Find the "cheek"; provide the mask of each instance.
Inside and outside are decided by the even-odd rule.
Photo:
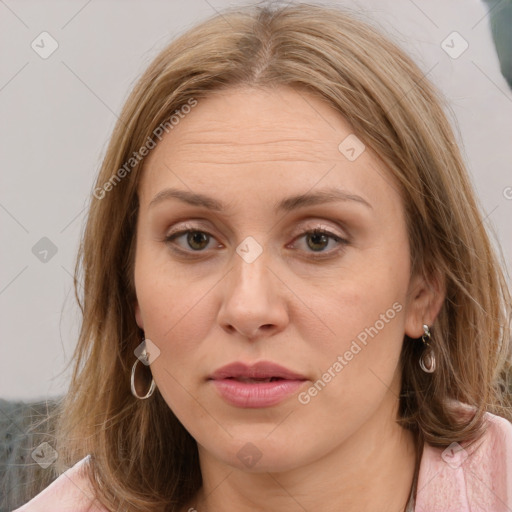
[[[355,404],[361,397],[370,401],[383,393],[393,380],[398,363],[403,342],[406,298],[409,272],[407,247],[397,245],[384,257],[385,252],[380,248],[362,258],[358,265],[346,270],[343,278],[326,288],[324,294],[318,296],[311,309],[320,312],[317,324],[325,333],[325,325],[329,326],[329,335],[315,338],[312,325],[303,335],[305,340],[312,340],[308,348],[314,352],[315,370],[322,381],[319,386],[328,381],[329,392],[323,394],[348,405]]]
[[[144,326],[145,335],[157,345],[163,355],[169,356],[169,349],[172,345],[173,356],[178,357],[181,352],[185,353],[193,349],[199,341],[205,337],[212,314],[208,299],[208,291],[214,284],[213,276],[210,280],[203,275],[201,279],[197,279],[189,272],[180,271],[179,267],[170,264],[170,260],[163,258],[161,254],[152,254],[150,250],[141,249],[137,254],[135,266],[135,285],[138,305]]]
[[[308,306],[317,313],[317,326],[323,326],[321,332],[325,333],[327,327],[329,332],[328,336],[319,336],[318,342],[324,346],[332,346],[340,348],[349,341],[358,337],[364,342],[366,331],[374,326],[380,331],[389,331],[400,332],[401,322],[397,321],[400,311],[404,309],[407,291],[408,279],[407,266],[389,264],[381,258],[377,262],[367,258],[361,262],[360,269],[355,267],[344,269],[342,276],[331,280],[329,285],[314,293],[304,287],[303,295],[308,297]]]
[[[199,358],[201,340],[205,339],[211,329],[212,311],[206,293],[211,286],[205,286],[204,282],[194,281],[189,274],[177,273],[168,265],[154,265],[149,255],[141,254],[135,266],[135,282],[138,303],[143,321],[145,336],[159,348],[160,354],[151,365],[151,372],[159,391],[166,402],[190,432],[195,432],[194,428],[205,420],[203,408],[194,406],[195,402],[191,397],[191,393],[195,393],[196,378],[204,367]]]
[[[322,321],[327,324],[332,332],[329,336],[319,336],[315,342],[314,332],[305,333],[306,339],[310,340],[309,349],[316,351],[316,370],[320,373],[324,373],[338,361],[343,368],[337,365],[338,373],[343,373],[352,384],[361,379],[367,379],[369,368],[382,368],[387,375],[395,369],[402,345],[404,329],[404,305],[393,287],[386,293],[374,294],[352,289],[337,294],[336,298],[327,302],[322,310]]]
[[[182,283],[178,280],[169,282],[165,280],[162,275],[155,279],[149,279],[137,289],[137,296],[139,305],[144,322],[146,336],[156,343],[162,351],[172,345],[177,352],[191,350],[204,336],[211,320],[210,315],[207,310],[208,306],[206,297],[201,298],[204,293],[204,287]]]
[[[392,293],[388,300],[365,293],[358,294],[354,293],[338,294],[340,308],[331,308],[326,314],[337,336],[334,342],[326,343],[325,338],[316,345],[312,343],[308,344],[308,360],[314,361],[315,378],[299,397],[299,401],[304,407],[302,411],[312,424],[322,424],[332,438],[350,435],[370,417],[387,398],[399,393],[397,374],[397,368],[403,341],[404,317],[404,309],[400,301],[391,301]]]

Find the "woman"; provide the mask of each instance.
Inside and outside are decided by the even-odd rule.
[[[202,510],[503,511],[512,508],[512,412],[506,378],[510,367],[510,296],[500,265],[489,241],[462,158],[436,92],[413,62],[374,28],[334,8],[297,4],[281,8],[250,7],[223,12],[186,33],[159,54],[129,96],[113,135],[94,190],[75,279],[76,286],[83,286],[83,321],[70,390],[62,404],[57,433],[57,475],[71,462],[81,460],[20,510]]]

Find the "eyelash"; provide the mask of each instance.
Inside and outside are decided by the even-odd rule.
[[[341,246],[326,253],[322,251],[318,253],[311,251],[311,258],[316,260],[325,259],[341,252],[349,244],[348,240],[340,237],[329,231],[322,228],[316,228],[302,232],[296,239],[302,238],[306,235],[324,235],[338,243]],[[192,233],[202,233],[213,239],[216,237],[198,227],[187,225],[185,229],[172,233],[165,237],[164,241],[169,245],[172,250],[180,255],[184,255],[189,256],[194,253],[200,254],[206,252],[206,250],[201,250],[199,251],[179,249],[173,245],[175,239],[185,234]]]

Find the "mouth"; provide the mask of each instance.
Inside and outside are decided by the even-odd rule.
[[[239,382],[248,383],[255,383],[253,384],[262,383],[273,382],[277,381],[290,380],[288,379],[284,379],[279,377],[261,378],[236,377],[226,377],[227,380],[234,380]]]
[[[299,390],[308,379],[303,375],[271,362],[263,361],[250,366],[240,362],[232,363],[218,369],[209,378],[218,393],[228,404],[240,408],[264,408],[274,406],[289,398]]]
[[[266,361],[261,361],[251,365],[240,362],[231,363],[220,368],[208,377],[209,380],[214,380],[229,379],[236,380],[240,382],[253,383],[274,382],[280,380],[291,380],[298,381],[308,380],[305,376],[287,368],[272,362]]]

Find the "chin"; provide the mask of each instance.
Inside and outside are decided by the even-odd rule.
[[[275,473],[287,471],[312,461],[318,457],[318,451],[312,446],[308,448],[302,445],[300,454],[296,445],[293,445],[283,437],[276,436],[272,440],[268,436],[269,429],[263,432],[259,431],[253,435],[235,436],[229,440],[229,445],[218,444],[214,445],[202,444],[202,448],[210,453],[210,455],[222,461],[223,463],[245,472],[258,473],[270,472]]]

